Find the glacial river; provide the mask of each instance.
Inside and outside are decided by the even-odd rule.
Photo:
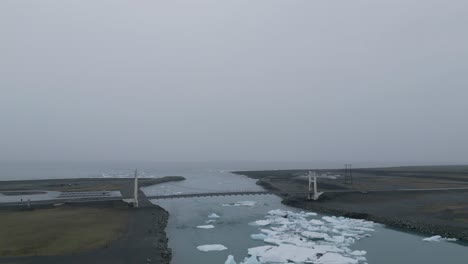
[[[174,254],[173,259],[173,264],[202,263],[224,263],[229,255],[233,255],[238,264],[248,255],[248,249],[268,245],[262,241],[252,239],[250,235],[261,233],[260,229],[269,228],[252,225],[255,221],[265,219],[269,211],[279,209],[297,213],[301,211],[281,204],[281,200],[273,195],[266,196],[243,196],[185,199],[160,200],[153,202],[165,208],[171,214],[168,229],[170,244]],[[452,242],[423,242],[423,236],[393,230],[378,224],[371,224],[374,231],[366,232],[363,237],[343,247],[338,243],[339,248],[348,248],[353,251],[366,251],[365,260],[361,259],[359,263],[394,264],[413,263],[438,264],[442,263],[465,264],[468,258],[468,247]],[[175,174],[187,177],[186,181],[156,186],[144,189],[149,194],[159,194],[188,193],[211,190],[262,190],[259,186],[255,185],[255,181],[246,177],[231,174],[228,170],[195,169]],[[223,244],[227,249],[223,251],[214,251],[204,252],[197,249],[199,245]],[[214,228],[210,229],[196,228],[200,225],[207,225],[208,216],[214,213],[220,217],[214,221],[210,221]],[[329,231],[333,228],[333,224],[324,221],[321,214],[306,220],[316,219],[330,225],[330,230],[323,232],[331,237],[338,234]],[[337,225],[343,225],[340,221]]]
[[[299,237],[311,236],[315,247],[330,250],[337,253],[325,255],[333,260],[350,260],[359,263],[394,264],[414,263],[437,264],[443,263],[458,264],[465,264],[468,258],[468,247],[456,243],[444,241],[438,242],[423,242],[423,236],[393,230],[377,224],[319,215],[311,215],[299,214],[300,210],[283,205],[278,197],[271,195],[264,196],[240,196],[162,200],[153,202],[165,208],[170,214],[168,227],[169,243],[173,251],[173,264],[201,263],[224,264],[230,254],[239,264],[248,256],[248,249],[267,246],[272,244],[250,237],[257,233],[257,238],[266,238],[271,242],[280,241],[290,244],[306,243],[305,246],[311,246],[307,239],[298,241]],[[212,191],[261,190],[259,186],[255,185],[255,180],[229,173],[230,170],[296,168],[298,164],[281,165],[275,164],[238,165],[228,164],[167,164],[77,163],[49,164],[35,163],[23,164],[16,163],[0,165],[0,180],[21,179],[95,177],[126,177],[137,166],[147,177],[178,175],[186,177],[187,181],[167,183],[143,189],[146,193],[155,195]],[[286,245],[286,254],[278,248],[269,251],[270,255],[260,252],[266,258],[274,259],[295,251]],[[201,251],[196,247],[213,244],[221,245],[228,249],[220,251]],[[274,212],[287,212],[288,216],[277,216]],[[196,228],[208,225],[214,227],[210,229]],[[299,252],[296,257],[304,256]],[[301,167],[313,167],[309,164]],[[218,218],[209,218],[215,214]],[[327,263],[344,263],[342,262],[323,262]]]

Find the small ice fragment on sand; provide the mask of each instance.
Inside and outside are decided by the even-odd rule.
[[[197,226],[197,228],[202,229],[211,229],[215,227],[212,225],[199,225],[201,226]]]
[[[231,255],[229,255],[225,263],[226,264],[237,264],[235,261],[233,256]]]
[[[423,241],[428,242],[440,242],[442,239],[442,237],[438,235],[430,237],[427,238],[424,238]]]
[[[198,250],[201,251],[205,252],[212,251],[222,251],[227,249],[224,245],[218,244],[213,244],[211,245],[202,245],[197,247]]]
[[[266,226],[270,224],[270,222],[266,220],[258,220],[254,222],[253,221],[252,225],[261,226]]]
[[[252,234],[250,237],[255,240],[263,240],[267,238],[267,235],[263,234]]]
[[[213,213],[209,215],[208,218],[215,219],[220,218],[220,216],[214,213]]]
[[[435,235],[437,236],[433,236],[428,238],[424,238],[423,241],[428,242],[433,242],[450,241],[457,241],[457,239],[453,238],[444,238],[439,235]]]

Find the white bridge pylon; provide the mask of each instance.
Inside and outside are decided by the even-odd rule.
[[[139,170],[135,169],[134,176],[134,207],[137,208],[139,207],[138,198],[138,171]]]
[[[309,171],[308,175],[309,181],[309,190],[308,199],[311,200],[318,200],[319,198],[324,192],[318,192],[317,183],[317,175],[315,172]],[[312,188],[313,186],[313,190]]]

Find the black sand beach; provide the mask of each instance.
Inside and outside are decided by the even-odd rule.
[[[332,177],[326,177],[318,180],[319,191],[334,190],[361,190],[356,192],[338,193],[326,193],[317,201],[310,201],[300,196],[283,196],[283,203],[292,206],[308,210],[374,221],[395,228],[427,235],[440,235],[446,237],[456,238],[463,241],[468,241],[468,190],[426,191],[390,191],[399,188],[415,189],[434,188],[453,188],[468,187],[468,166],[429,166],[427,167],[410,167],[357,169],[353,170],[353,184],[344,184],[342,177],[331,179],[334,175],[343,175],[343,170],[318,170],[318,174],[324,174]],[[274,171],[247,171],[234,173],[258,179],[257,183],[268,190],[294,191],[306,191],[308,187],[308,181],[303,175],[310,170],[279,170]],[[390,190],[381,192],[371,190]]]
[[[18,207],[0,207],[0,215],[14,217],[24,221],[16,221],[12,219],[8,222],[9,226],[3,230],[0,244],[10,246],[0,249],[0,263],[138,263],[170,263],[171,257],[171,251],[168,247],[168,241],[165,231],[169,215],[164,209],[149,202],[140,189],[140,209],[133,208],[123,201],[111,201],[68,203],[57,205],[34,205],[29,209]],[[10,181],[0,182],[0,193],[10,191],[29,193],[35,190],[82,191],[105,190],[120,190],[124,198],[131,197],[133,189],[133,179],[62,179],[58,180]],[[140,179],[140,186],[147,186],[169,181],[175,181],[184,180],[184,177],[173,176],[154,179]],[[25,229],[20,225],[37,224],[33,222],[28,222],[28,218],[35,219],[46,219],[50,226],[45,223],[39,224],[37,232],[24,232],[19,235],[18,230]],[[102,226],[105,222],[116,226],[113,233],[104,233]],[[36,236],[46,239],[50,238],[44,245],[32,243]],[[32,241],[20,243],[13,248],[9,235],[20,241]],[[79,235],[71,232],[74,228],[80,230]],[[79,226],[72,226],[82,222],[87,223]],[[63,245],[55,243],[59,239]],[[51,252],[62,252],[58,254],[51,254]],[[78,223],[74,217],[82,221]],[[55,247],[51,249],[48,245]],[[59,235],[55,234],[59,230]],[[73,213],[73,217],[69,217]]]

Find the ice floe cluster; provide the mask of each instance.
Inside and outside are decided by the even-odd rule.
[[[276,263],[304,263],[327,264],[362,264],[367,263],[366,256],[366,251],[352,250],[349,248],[358,240],[370,236],[369,232],[373,232],[374,223],[369,221],[329,216],[324,216],[320,218],[315,213],[303,212],[298,213],[281,210],[273,210],[268,213],[265,219],[256,221],[251,224],[259,227],[261,233],[251,235],[251,239],[263,240],[267,245],[251,248],[248,251],[249,257],[239,264]],[[236,263],[234,257],[230,256],[225,264],[232,264]]]

